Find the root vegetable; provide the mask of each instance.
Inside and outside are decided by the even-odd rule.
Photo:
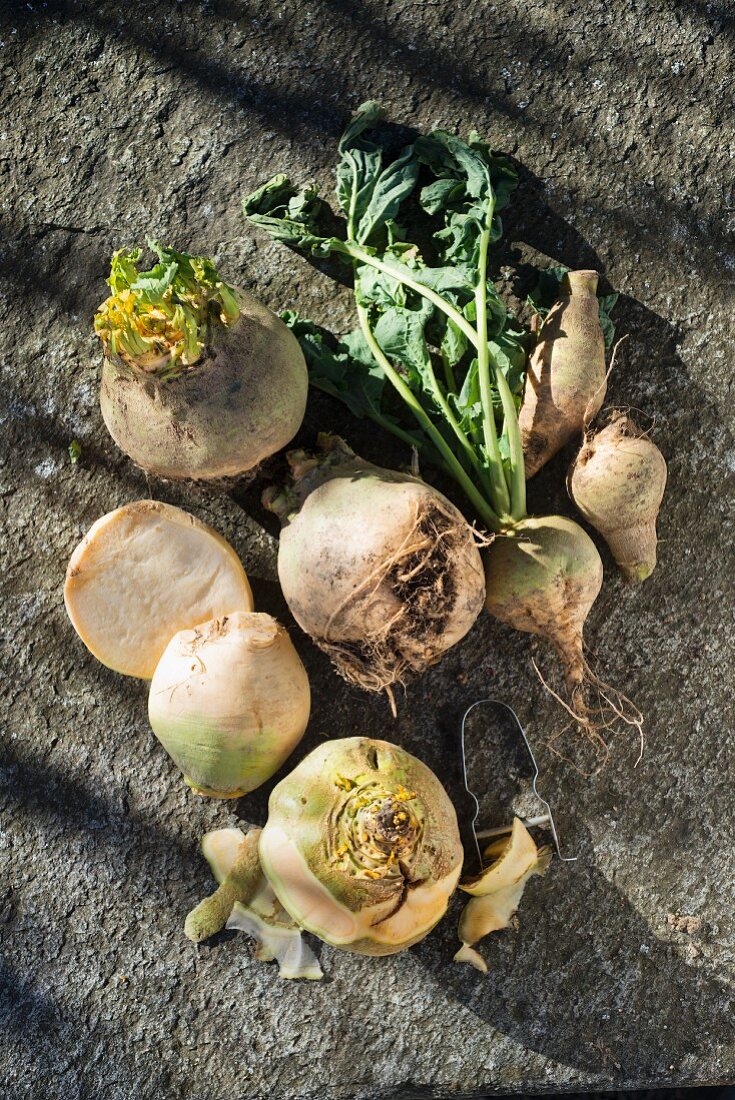
[[[596,294],[598,275],[593,271],[573,271],[567,273],[562,283],[563,295],[549,312],[541,328],[537,346],[530,360],[519,418],[524,453],[526,478],[530,478],[571,439],[583,432],[587,423],[601,408],[606,392],[605,341],[599,318],[599,304]]]
[[[149,718],[153,731],[193,789],[203,795],[234,798],[254,790],[274,774],[298,744],[309,722],[310,692],[307,674],[285,630],[268,614],[236,612],[177,633],[168,644],[156,668],[149,692]]]
[[[603,569],[599,554],[592,540],[580,526],[566,517],[551,516],[540,518],[530,517],[517,524],[513,530],[495,539],[485,554],[488,610],[497,618],[515,629],[539,635],[552,643],[563,665],[567,687],[576,699],[585,679],[585,662],[583,654],[583,629],[585,621],[602,585]]]
[[[206,480],[238,477],[287,444],[296,433],[304,416],[307,388],[306,365],[297,341],[282,321],[245,292],[223,284],[211,261],[153,245],[161,261],[149,272],[137,272],[140,250],[115,252],[109,284],[114,293],[99,308],[94,324],[104,347],[100,400],[103,418],[115,442],[143,469],[164,478]]]
[[[402,950],[421,940],[444,914],[461,872],[462,851],[454,808],[436,776],[415,757],[387,742],[361,738],[349,738],[328,742],[315,750],[271,793],[268,818],[260,839],[260,862],[281,903],[297,923],[335,947],[367,955],[388,955]]]
[[[185,511],[161,502],[146,500],[128,504],[98,519],[72,554],[67,571],[63,597],[71,622],[87,648],[106,666],[127,675],[150,679],[166,646],[176,632],[210,619],[253,608],[252,593],[244,570],[233,548],[214,530]]]
[[[299,452],[289,456],[295,478],[292,492],[268,497],[269,506],[280,514],[284,523],[279,542],[278,573],[283,593],[297,622],[330,657],[343,678],[370,691],[386,690],[437,661],[443,653],[467,634],[482,608],[484,596],[482,563],[472,532],[463,516],[446,498],[418,478],[373,466],[356,456],[339,439],[322,438],[322,455],[313,459]]]
[[[599,757],[598,770],[608,755],[604,732],[618,725],[634,727],[642,737],[642,716],[635,706],[621,693],[598,678],[590,668],[584,656],[583,630],[588,614],[602,586],[603,568],[599,554],[592,540],[580,526],[566,517],[553,516],[541,518],[528,517],[505,534],[496,538],[486,552],[487,608],[495,617],[515,629],[534,634],[551,642],[561,661],[569,702],[557,697],[570,716],[570,722],[590,739]],[[551,739],[551,746],[565,732],[566,726]]]
[[[656,564],[657,533],[656,520],[663,497],[667,476],[666,462],[656,446],[631,418],[624,414],[617,414],[608,425],[598,432],[587,436],[580,452],[570,468],[568,478],[569,492],[583,516],[605,539],[616,561],[627,579],[632,582],[641,581],[650,575]]]

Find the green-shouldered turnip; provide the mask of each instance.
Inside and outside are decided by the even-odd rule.
[[[568,489],[575,503],[586,520],[604,537],[620,569],[630,582],[642,581],[650,575],[656,565],[657,555],[656,521],[666,485],[667,467],[661,451],[628,415],[618,412],[602,430],[587,435],[582,448],[570,468],[568,476]]]
[[[182,772],[186,781],[197,793],[217,797],[236,798],[257,788],[278,770],[303,736],[310,716],[310,692],[307,674],[284,628],[268,614],[236,612],[177,633],[168,644],[156,668],[150,687],[148,707],[150,724],[156,736]]]
[[[562,296],[548,313],[540,330],[537,344],[529,363],[519,421],[523,445],[526,477],[530,478],[571,439],[582,434],[588,422],[601,408],[606,392],[605,341],[599,318],[599,302],[596,294],[598,275],[595,271],[569,271],[562,280]]]
[[[387,955],[401,951],[422,939],[443,916],[460,875],[463,856],[455,811],[442,785],[431,770],[405,750],[383,741],[355,737],[330,741],[318,747],[273,789],[269,802],[268,818],[260,838],[260,860],[264,871],[279,900],[297,924],[333,946],[366,955]]]
[[[179,631],[216,617],[253,609],[252,593],[245,571],[233,548],[213,529],[182,509],[157,501],[143,500],[125,505],[97,520],[72,555],[67,570],[63,596],[71,622],[87,648],[106,666],[125,674],[150,680],[169,641]]]
[[[436,662],[445,652],[467,634],[482,609],[485,590],[482,563],[471,528],[455,506],[419,478],[374,466],[357,457],[340,439],[323,436],[319,458],[292,452],[293,487],[280,494],[269,493],[266,503],[283,518],[278,555],[278,573],[282,590],[296,621],[330,657],[341,676],[370,691],[385,690]]]
[[[234,478],[250,470],[291,441],[303,419],[308,384],[305,362],[296,338],[278,317],[245,292],[224,284],[211,261],[151,244],[160,260],[149,272],[138,272],[139,249],[115,252],[109,284],[113,292],[96,312],[95,328],[104,346],[100,399],[103,418],[115,442],[145,471],[167,478],[205,480]]]

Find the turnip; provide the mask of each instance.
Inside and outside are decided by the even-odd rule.
[[[141,250],[120,250],[113,255],[109,284],[113,292],[95,314],[95,328],[104,346],[100,400],[103,418],[115,442],[144,470],[166,478],[207,480],[234,478],[250,470],[291,441],[303,420],[307,389],[306,365],[298,343],[284,323],[244,291],[230,288],[220,278],[211,261],[151,244],[160,260],[150,271],[138,272]]]
[[[606,393],[605,341],[599,318],[599,305],[596,293],[598,277],[595,271],[570,271],[563,277],[561,298],[550,310],[541,327],[536,348],[531,356],[519,418],[524,453],[526,478],[530,478],[571,439],[582,434],[588,422],[601,409]]]
[[[258,787],[276,772],[302,737],[309,719],[310,695],[308,676],[284,628],[267,614],[236,612],[177,633],[170,641],[155,670],[149,692],[149,720],[154,733],[184,775],[185,780],[197,793],[217,797],[236,798]]]
[[[601,431],[587,434],[582,448],[569,470],[568,479],[569,492],[583,516],[605,539],[615,559],[626,578],[631,582],[642,581],[650,575],[656,564],[657,537],[656,522],[667,479],[666,463],[659,449],[631,418],[623,413],[617,413]]]
[[[254,608],[248,578],[233,548],[214,530],[182,509],[157,501],[143,500],[126,505],[98,519],[72,554],[67,570],[63,596],[71,622],[87,648],[106,666],[126,675],[150,679],[170,639],[179,631],[214,618]]]
[[[321,454],[314,458],[297,451],[289,456],[293,474],[293,487],[281,494],[268,493],[267,504],[283,518],[278,555],[278,574],[283,593],[297,622],[330,657],[344,679],[370,691],[386,690],[437,661],[443,653],[467,634],[482,609],[485,591],[482,564],[472,531],[460,512],[445,497],[417,477],[376,467],[360,459],[339,438],[321,437]]]
[[[355,737],[330,741],[318,747],[274,788],[269,801],[268,818],[260,838],[260,861],[263,869],[280,902],[297,924],[337,948],[368,955],[387,955],[401,951],[422,939],[443,916],[461,873],[462,852],[455,811],[442,785],[430,769],[406,751],[383,741]]]

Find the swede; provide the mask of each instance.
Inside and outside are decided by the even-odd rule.
[[[567,481],[569,492],[584,518],[604,537],[616,561],[627,580],[637,582],[646,579],[655,568],[657,557],[657,541],[656,522],[667,480],[666,463],[659,449],[628,415],[619,412],[602,431],[587,434],[582,448],[570,468]]]
[[[373,466],[359,458],[339,439],[322,436],[320,457],[310,457],[299,451],[289,456],[294,482],[289,492],[268,495],[266,502],[283,520],[278,553],[278,573],[283,593],[297,622],[331,658],[338,672],[348,681],[370,691],[386,690],[430,666],[467,634],[482,609],[485,590],[482,563],[471,528],[458,510],[444,496],[417,477]]]
[[[308,382],[305,362],[296,338],[279,318],[244,291],[223,284],[211,261],[155,246],[161,261],[149,272],[137,272],[140,250],[115,252],[109,283],[114,292],[99,308],[94,324],[104,346],[100,398],[102,416],[115,442],[145,471],[165,478],[207,480],[237,478],[286,445],[296,433],[304,416]]]
[[[277,771],[304,735],[310,712],[310,692],[307,674],[285,630],[268,614],[238,612],[177,633],[169,643],[156,668],[150,687],[148,708],[150,724],[156,736],[182,772],[186,783],[200,794],[216,797],[236,798],[257,788]]]
[[[455,811],[441,783],[429,768],[403,749],[381,740],[355,737],[329,741],[317,748],[274,788],[269,801],[268,818],[260,838],[260,863],[281,904],[299,925],[335,947],[367,955],[390,955],[421,940],[442,917],[460,876],[463,856]]]
[[[587,423],[601,409],[606,393],[605,341],[599,318],[599,305],[596,293],[599,274],[593,271],[569,271],[562,282],[562,296],[549,312],[541,328],[537,345],[530,359],[519,420],[524,454],[526,479],[530,478],[570,440],[584,431]]]

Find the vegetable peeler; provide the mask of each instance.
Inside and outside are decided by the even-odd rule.
[[[562,854],[559,836],[550,804],[538,791],[537,784],[539,769],[535,756],[525,731],[515,711],[506,703],[493,697],[476,701],[467,708],[462,719],[460,735],[462,774],[468,805],[468,812],[466,817],[467,827],[464,831],[469,845],[468,850],[474,852],[478,868],[482,869],[482,859],[479,841],[501,836],[512,831],[510,825],[477,830],[477,821],[480,811],[478,799],[470,787],[468,777],[466,743],[466,730],[468,719],[472,712],[481,707],[500,708],[512,721],[520,735],[533,768],[531,792],[546,811],[540,815],[521,819],[526,827],[544,826],[549,829],[557,856],[562,862],[575,862],[578,856],[566,856]]]

